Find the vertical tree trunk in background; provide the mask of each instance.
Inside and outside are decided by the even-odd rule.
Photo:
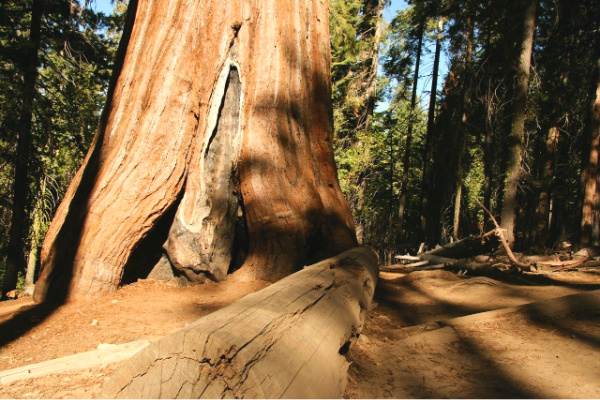
[[[468,3],[468,14],[466,22],[465,52],[461,92],[461,117],[458,126],[457,138],[458,152],[455,196],[454,203],[453,230],[453,235],[454,239],[458,240],[460,235],[460,216],[462,196],[462,191],[465,169],[463,165],[463,160],[467,145],[467,132],[468,115],[471,104],[472,61],[473,53],[474,19],[473,1]]]
[[[590,116],[588,124],[588,144],[587,165],[582,175],[583,179],[583,205],[581,225],[580,248],[598,244],[599,207],[598,192],[598,174],[600,143],[600,57],[595,60],[594,72],[595,78],[592,83],[595,85],[595,94],[592,98],[590,110]]]
[[[491,210],[492,187],[494,154],[492,146],[493,140],[493,131],[490,123],[486,121],[486,127],[483,145],[484,163],[483,169],[484,177],[482,188],[483,196],[483,205],[489,210]],[[484,232],[491,228],[489,225],[491,219],[487,213],[484,213]]]
[[[411,99],[411,106],[410,110],[403,163],[403,168],[400,193],[399,215],[397,232],[401,236],[403,236],[403,229],[407,195],[406,195],[408,180],[408,174],[412,141],[414,118],[416,103],[418,79],[419,79],[419,71],[425,22],[425,18],[422,16],[418,29],[418,41],[414,75]]]
[[[46,177],[44,176],[40,183],[40,192],[41,194],[33,211],[32,235],[31,240],[29,255],[27,262],[27,267],[25,277],[25,284],[29,286],[34,284],[35,271],[39,260],[39,248],[42,239],[41,234],[43,221],[44,205],[46,186]]]
[[[428,112],[427,127],[424,154],[424,158],[421,191],[421,230],[425,236],[425,240],[429,242],[427,222],[428,199],[432,185],[433,180],[430,171],[430,165],[432,154],[432,141],[434,133],[434,128],[437,93],[437,88],[441,50],[444,22],[444,17],[440,17],[438,23],[438,33],[436,38],[436,42],[432,75],[432,79]]]
[[[486,108],[485,123],[485,134],[483,144],[484,163],[483,168],[484,178],[482,187],[483,195],[483,206],[489,210],[492,210],[491,204],[492,192],[493,168],[495,157],[495,152],[493,151],[494,131],[493,127],[494,109],[494,92],[492,82],[488,80],[485,101]],[[491,217],[485,212],[483,221],[484,231],[492,228],[492,224]],[[486,36],[486,47],[489,47],[491,36],[489,30]]]
[[[395,165],[396,161],[394,158],[394,152],[393,143],[394,145],[393,131],[389,130],[388,134],[389,148],[389,157],[390,161],[389,166],[389,179],[388,183],[389,197],[388,233],[388,243],[387,241],[388,251],[387,256],[385,261],[386,265],[392,265],[393,261],[393,255],[395,248],[394,216],[394,194],[395,172]]]
[[[16,288],[18,271],[25,269],[24,250],[24,236],[28,230],[26,210],[28,186],[28,172],[31,141],[31,131],[33,112],[33,103],[36,93],[35,89],[38,73],[39,58],[38,53],[41,41],[41,27],[43,0],[33,0],[29,36],[25,57],[26,63],[23,73],[23,96],[21,100],[15,168],[11,224],[9,234],[9,242],[7,248],[6,268],[3,285],[2,294],[4,295],[9,291]]]
[[[362,41],[370,44],[361,55],[360,58],[366,61],[366,66],[363,73],[364,77],[357,80],[361,86],[362,97],[358,100],[365,106],[363,114],[360,119],[358,128],[364,126],[363,131],[369,136],[372,132],[372,122],[376,99],[377,79],[377,72],[379,57],[379,48],[381,40],[381,22],[384,4],[382,0],[364,0],[363,7],[363,20],[359,32]],[[366,198],[367,182],[365,173],[361,172],[358,177],[357,182],[358,189],[357,196],[357,205],[358,217],[356,223],[356,233],[359,244],[362,244],[364,233],[364,218],[362,211],[366,203]],[[356,146],[360,146],[363,144],[359,141]]]
[[[276,280],[310,263],[355,246],[356,241],[350,208],[340,192],[333,156],[328,2],[320,0],[279,2],[275,0],[226,2],[211,0],[140,0],[130,2],[120,61],[95,140],[85,162],[70,187],[44,241],[41,257],[42,271],[35,291],[35,300],[68,298],[115,290],[125,275],[142,276],[149,271],[136,258],[140,253],[159,252],[161,243],[173,266],[192,280],[223,279],[234,263],[244,264],[238,272],[241,279]]]
[[[517,213],[517,194],[522,156],[527,100],[528,87],[533,43],[536,24],[536,10],[538,0],[528,0],[524,19],[523,34],[520,45],[520,51],[516,74],[516,85],[514,94],[511,130],[505,184],[501,217],[501,227],[506,230],[507,243],[512,246],[515,240],[515,232]]]
[[[546,139],[542,145],[543,146],[540,157],[541,162],[540,181],[541,185],[537,201],[537,206],[535,210],[535,217],[536,225],[532,233],[532,242],[540,248],[542,248],[547,244],[549,229],[551,197],[552,180],[555,170],[555,160],[558,147],[559,133],[559,128],[553,125],[548,131]]]

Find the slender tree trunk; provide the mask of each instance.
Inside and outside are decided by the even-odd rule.
[[[583,205],[581,225],[581,233],[579,245],[581,248],[598,244],[599,207],[598,190],[598,176],[600,141],[600,58],[598,58],[594,67],[594,76],[595,94],[592,98],[590,110],[590,118],[588,124],[588,134],[589,152],[587,155],[587,165],[583,173]]]
[[[539,247],[542,248],[546,245],[548,240],[550,216],[552,179],[554,175],[556,155],[559,137],[559,128],[553,125],[548,131],[546,139],[542,145],[543,146],[540,157],[542,165],[541,164],[540,179],[541,185],[537,201],[537,206],[535,210],[535,217],[536,225],[532,234],[532,242]]]
[[[462,161],[464,150],[464,146],[460,151],[459,158],[459,162],[458,169],[457,173],[459,178],[456,182],[456,187],[454,199],[453,224],[453,238],[458,241],[460,237],[459,227],[460,229],[460,217],[462,194],[462,189],[463,185],[462,181],[462,177],[464,174],[464,168],[462,165]]]
[[[529,0],[524,17],[524,26],[518,65],[516,73],[516,85],[513,103],[513,108],[510,141],[508,152],[508,159],[501,217],[501,227],[506,230],[507,243],[512,246],[515,240],[515,233],[517,214],[517,192],[520,175],[525,125],[528,87],[532,52],[536,22],[536,10],[538,0]]]
[[[492,210],[491,204],[493,175],[493,166],[495,158],[495,152],[493,151],[494,133],[494,126],[493,122],[495,117],[495,108],[493,84],[490,77],[488,78],[485,98],[484,103],[486,108],[485,123],[485,133],[483,143],[483,155],[484,153],[483,168],[484,178],[482,187],[483,197],[483,206],[489,210]],[[483,221],[484,231],[491,229],[493,224],[488,213],[484,213]],[[486,49],[490,47],[491,39],[491,33],[489,28],[486,33],[485,42]]]
[[[388,187],[389,191],[389,210],[387,242],[388,242],[388,252],[386,261],[386,265],[391,265],[393,261],[393,255],[395,247],[394,220],[394,213],[395,209],[394,204],[394,194],[395,172],[395,164],[393,144],[394,144],[393,131],[389,130],[388,134],[390,159],[389,166],[389,183]]]
[[[464,161],[464,155],[466,150],[468,115],[471,104],[472,61],[473,53],[474,20],[473,11],[473,2],[469,2],[469,8],[466,26],[465,51],[461,92],[461,117],[458,126],[457,138],[458,152],[457,162],[456,185],[454,200],[453,233],[454,239],[458,240],[460,236],[460,215],[461,209],[463,181],[465,172]]]
[[[96,137],[85,162],[67,192],[46,237],[41,254],[42,272],[35,291],[35,300],[70,298],[115,290],[125,276],[145,276],[149,265],[141,265],[135,257],[154,252],[160,257],[160,243],[174,268],[192,280],[223,279],[237,259],[244,265],[236,273],[240,279],[276,280],[314,261],[325,258],[357,245],[352,215],[339,187],[332,149],[333,124],[331,98],[328,2],[320,0],[280,2],[274,0],[252,1],[132,0],[120,49],[123,53]]]
[[[410,165],[410,159],[414,121],[417,93],[417,88],[419,77],[419,71],[421,54],[422,48],[425,20],[423,17],[419,23],[418,32],[418,41],[414,75],[412,92],[411,97],[411,105],[406,140],[403,164],[403,168],[400,193],[399,214],[398,227],[397,232],[403,237],[404,220],[407,195],[408,177],[408,173]]]
[[[365,76],[361,83],[363,87],[363,95],[361,101],[365,106],[364,117],[364,130],[368,133],[372,133],[372,121],[376,100],[377,78],[377,70],[379,62],[379,50],[381,39],[381,22],[384,5],[384,0],[365,0],[363,7],[364,19],[362,32],[360,35],[362,40],[371,43],[361,56],[362,59],[367,61],[367,67],[365,70]]]
[[[490,110],[490,106],[491,98],[488,98],[488,112],[486,116],[485,133],[483,146],[484,158],[484,165],[483,169],[484,175],[483,188],[482,186],[483,196],[483,204],[488,210],[492,210],[491,204],[492,192],[493,166],[494,157],[493,144],[494,136],[492,122],[492,110]],[[484,230],[492,227],[488,226],[491,221],[490,216],[486,213],[484,213]],[[491,93],[491,88],[488,88],[488,93]]]
[[[33,222],[31,242],[28,260],[27,261],[27,268],[25,276],[25,285],[34,285],[35,272],[39,259],[39,247],[43,238],[41,237],[44,211],[43,207],[46,188],[46,178],[44,177],[41,182],[41,194],[39,197],[33,212]]]
[[[3,285],[3,295],[16,288],[18,271],[23,271],[25,267],[24,248],[24,236],[28,231],[26,208],[27,201],[29,160],[31,143],[31,133],[33,110],[33,103],[36,93],[36,83],[38,75],[39,53],[41,41],[41,28],[42,12],[44,4],[43,0],[33,0],[29,36],[26,54],[27,61],[23,76],[23,94],[19,122],[14,181],[11,223],[9,234],[9,241],[7,250],[6,269]]]
[[[361,31],[361,39],[371,44],[361,56],[361,59],[366,60],[367,65],[364,78],[359,83],[364,89],[362,90],[363,94],[361,101],[365,106],[364,114],[361,118],[365,123],[358,123],[364,127],[364,133],[369,136],[372,132],[372,120],[376,102],[377,72],[379,56],[379,48],[381,40],[381,21],[384,4],[383,0],[365,0],[363,4],[363,10],[364,18]],[[358,188],[357,195],[357,211],[358,217],[356,223],[356,233],[359,244],[363,244],[364,232],[364,218],[363,211],[366,204],[367,182],[366,173],[362,172],[358,176],[357,184]],[[368,150],[368,146],[366,149],[366,158],[369,159]],[[365,145],[358,141],[357,146]]]
[[[444,22],[444,17],[440,17],[438,23],[438,32],[436,42],[432,75],[432,80],[430,94],[430,99],[428,113],[427,128],[424,153],[424,159],[422,180],[421,193],[421,229],[424,235],[428,232],[427,222],[428,206],[428,199],[432,184],[432,177],[430,171],[430,166],[432,154],[432,143],[434,132],[434,128],[437,93],[437,88],[441,50]],[[426,242],[429,238],[425,237]]]

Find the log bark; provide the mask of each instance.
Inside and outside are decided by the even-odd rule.
[[[345,389],[348,364],[344,356],[354,338],[358,337],[373,295],[378,275],[376,254],[368,248],[359,247],[306,268],[258,292],[249,295],[228,307],[200,319],[188,327],[152,344],[121,366],[103,388],[101,398],[342,398]]]
[[[328,2],[323,0],[280,2],[273,0],[250,1],[132,0],[115,73],[101,123],[88,157],[69,188],[45,239],[41,256],[41,273],[34,296],[37,301],[87,296],[116,289],[125,279],[144,278],[151,269],[150,261],[139,262],[150,253],[155,263],[161,257],[161,244],[172,265],[191,280],[224,279],[227,273],[243,264],[238,274],[243,278],[275,281],[305,265],[352,248],[357,244],[351,212],[339,186],[332,150],[333,123],[331,97]]]

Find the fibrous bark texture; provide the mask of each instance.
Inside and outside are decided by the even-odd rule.
[[[104,387],[101,397],[106,398],[342,398],[345,388],[348,363],[344,356],[348,351],[351,341],[359,335],[372,299],[378,274],[376,254],[368,248],[359,247],[306,268],[258,292],[249,295],[228,307],[200,319],[188,327],[152,344],[122,365]]]
[[[192,280],[223,279],[228,271],[243,265],[238,273],[244,277],[275,280],[293,272],[301,266],[354,247],[356,241],[350,209],[339,188],[331,145],[332,129],[328,2],[321,0],[279,2],[275,0],[250,1],[132,0],[115,75],[103,117],[88,157],[70,187],[43,244],[41,259],[42,268],[35,295],[37,301],[50,298],[83,296],[115,289],[126,275],[130,279],[144,275],[152,268],[136,258],[142,254],[159,261],[161,243],[173,267]]]

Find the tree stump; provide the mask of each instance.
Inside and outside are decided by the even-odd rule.
[[[372,299],[378,275],[377,256],[370,248],[358,247],[310,266],[197,321],[184,329],[155,342],[122,365],[104,387],[100,397],[111,398],[342,398],[345,389],[348,364],[345,356],[352,340],[359,335]]]

